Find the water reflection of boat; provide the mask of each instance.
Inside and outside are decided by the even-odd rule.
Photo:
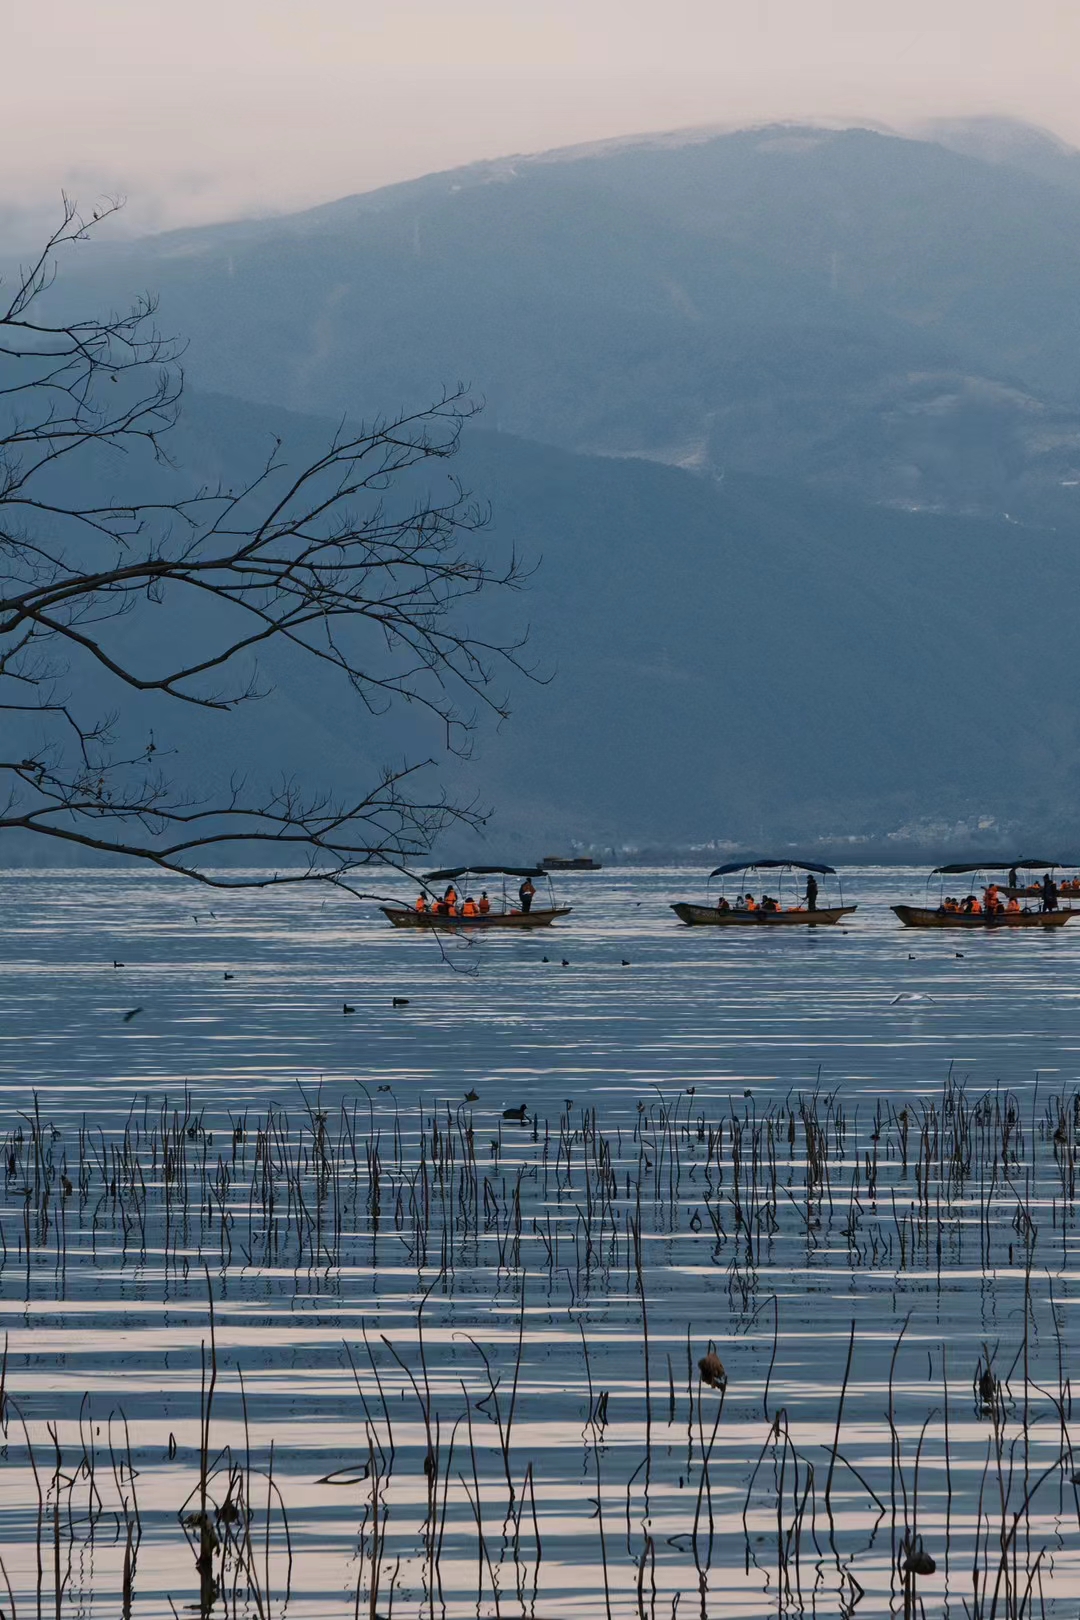
[[[1005,928],[1059,928],[1064,926],[1073,914],[1070,908],[1042,910],[1042,885],[996,885],[999,894],[1014,902],[1027,899],[1039,901],[1038,905],[1022,905],[1013,910],[1003,909],[988,913],[979,901],[980,909],[975,912],[963,909],[963,903],[944,895],[945,879],[955,876],[1007,872],[1010,878],[1021,871],[1052,872],[1058,868],[1058,862],[1026,859],[1011,861],[983,861],[975,863],[950,863],[933,869],[927,880],[928,889],[934,877],[940,878],[940,897],[936,906],[897,904],[891,908],[906,927],[925,929],[995,930]]]
[[[485,865],[442,869],[424,874],[423,880],[425,889],[433,900],[435,896],[429,885],[437,883],[454,883],[463,878],[500,877],[504,879],[502,891],[489,912],[462,916],[460,912],[440,913],[430,909],[419,911],[408,905],[384,905],[379,908],[394,927],[444,931],[482,931],[507,928],[526,929],[548,926],[557,918],[568,915],[573,908],[556,906],[552,883],[546,872],[540,867],[518,868]],[[550,903],[547,907],[533,905],[528,912],[514,904],[506,889],[506,878],[521,880],[547,878]]]
[[[700,904],[684,902],[672,903],[671,907],[683,923],[694,926],[749,927],[817,926],[833,924],[856,911],[857,905],[844,905],[840,881],[837,877],[838,904],[810,907],[806,902],[784,906],[783,887],[785,876],[800,871],[813,877],[815,899],[817,876],[836,877],[836,870],[824,864],[783,859],[761,859],[750,862],[735,861],[719,866],[710,873],[709,880],[742,872],[742,886],[748,887],[752,874],[774,872],[779,876],[777,897],[762,897],[769,903],[755,902],[755,909],[732,905],[722,892],[715,902]]]

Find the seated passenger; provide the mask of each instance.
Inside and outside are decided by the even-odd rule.
[[[471,896],[466,896],[461,909],[461,915],[464,917],[474,917],[479,915],[478,907]]]
[[[478,910],[480,914],[487,915],[490,911],[490,902],[486,891],[482,891],[480,899],[478,903]]]
[[[422,893],[418,896],[415,905],[415,909],[417,913],[425,913],[428,908],[428,900],[426,894]]]
[[[721,895],[718,899],[716,908],[718,912],[725,913],[730,911],[731,907],[725,896]]]
[[[746,904],[746,896],[741,893],[737,896],[734,909],[740,912],[747,910],[748,908]]]
[[[971,915],[983,915],[983,906],[976,896],[969,896],[970,904],[969,910]]]
[[[1008,900],[1006,908],[1007,914],[1018,914],[1021,910],[1019,900],[1014,896]]]
[[[759,911],[758,903],[750,892],[747,892],[745,899],[746,904],[745,909],[752,912]]]

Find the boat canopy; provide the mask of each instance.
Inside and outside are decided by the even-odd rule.
[[[425,881],[454,880],[466,875],[479,876],[503,875],[522,878],[534,878],[547,875],[542,867],[521,868],[499,865],[474,865],[433,871],[423,874]]]
[[[825,875],[835,875],[835,869],[825,864],[786,859],[758,859],[749,861],[743,860],[726,863],[720,866],[710,873],[710,878],[753,869],[780,868],[795,868]]]
[[[1060,863],[1050,860],[1025,859],[1012,861],[996,859],[984,860],[972,863],[951,863],[932,869],[932,875],[958,875],[981,871],[1006,870],[1047,870],[1057,868]]]

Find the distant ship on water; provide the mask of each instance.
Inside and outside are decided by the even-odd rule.
[[[589,857],[545,856],[540,863],[545,870],[592,871],[602,870],[602,863],[596,861]]]

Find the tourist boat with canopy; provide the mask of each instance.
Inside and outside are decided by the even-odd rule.
[[[1021,871],[1051,873],[1059,868],[1058,862],[1025,858],[1020,860],[949,863],[933,869],[927,880],[928,892],[935,877],[941,881],[937,906],[898,904],[891,907],[905,927],[927,929],[993,930],[1005,928],[1062,928],[1074,913],[1069,909],[1043,910],[1041,885],[1026,887],[1020,884],[996,885],[999,895],[1013,903],[1016,909],[987,912],[980,899],[980,911],[974,912],[962,909],[966,902],[945,895],[946,880],[952,877],[978,875],[972,899],[988,886],[980,881],[1002,871],[1010,876]],[[1015,904],[1030,899],[1034,904]]]
[[[507,928],[526,929],[548,926],[558,918],[569,915],[573,908],[557,906],[551,879],[542,867],[518,867],[482,865],[437,870],[423,874],[423,887],[429,903],[424,911],[412,906],[388,904],[379,908],[395,927],[445,931],[482,931]],[[433,903],[442,896],[432,886],[436,884],[458,884],[462,879],[502,878],[501,893],[491,899],[491,909],[485,913],[461,915],[460,903],[469,893],[459,891],[459,908],[451,913],[440,913],[432,909]],[[534,881],[543,878],[547,883],[547,906],[534,904],[527,912],[517,903],[517,886],[526,879]],[[508,893],[507,880],[511,880],[512,892]]]
[[[1042,876],[1053,875],[1060,899],[1068,900],[1080,896],[1080,878],[1075,875],[1059,878],[1055,875],[1065,867],[1071,871],[1076,863],[1063,863],[1025,859],[1013,863],[1008,870],[1008,881],[1000,890],[1006,897],[1022,900],[1040,900],[1043,892]],[[1019,872],[1030,872],[1034,875],[1028,882],[1018,878]]]
[[[723,864],[710,873],[709,882],[741,872],[741,886],[744,891],[762,882],[761,874],[776,873],[777,896],[753,896],[755,909],[728,900],[722,888],[716,900],[701,904],[678,902],[671,907],[683,923],[692,926],[750,927],[818,926],[835,924],[856,911],[856,904],[844,905],[841,882],[834,868],[820,863],[783,859],[758,859],[750,862],[736,861]],[[810,909],[805,901],[806,884],[794,878],[796,873],[805,873],[817,877],[836,878],[838,902]],[[785,880],[791,887],[803,890],[801,895],[794,893],[788,903],[784,903]]]

